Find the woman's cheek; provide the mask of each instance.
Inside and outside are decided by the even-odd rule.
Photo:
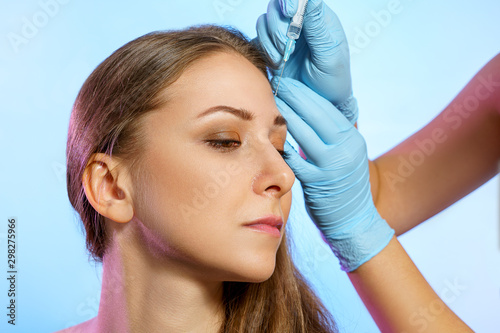
[[[284,195],[283,196],[280,200],[281,209],[283,213],[284,222],[286,222],[288,219],[291,208],[292,198],[292,190],[289,191],[289,192]]]

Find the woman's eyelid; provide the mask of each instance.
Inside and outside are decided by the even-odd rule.
[[[266,141],[272,144],[276,150],[283,151],[287,135],[287,131],[285,126],[271,126],[268,130],[264,129],[258,130],[258,131],[250,129],[214,129],[205,136],[205,141],[238,141],[243,145],[245,142],[252,143],[252,137],[258,141],[266,142]]]
[[[225,153],[237,150],[246,143],[239,140],[230,139],[221,137],[217,139],[207,139],[205,142],[210,146],[220,151]],[[288,158],[288,154],[284,150],[284,141],[283,145],[279,144],[274,144],[276,143],[272,141],[270,142],[273,147],[284,159]],[[283,148],[280,147],[283,146]]]
[[[287,133],[286,128],[283,130],[284,126],[278,127],[274,126],[269,129],[269,135],[263,134],[259,130],[260,134],[254,130],[243,129],[235,130],[231,129],[231,130],[222,129],[209,132],[208,137],[213,137],[218,138],[227,136],[231,136],[241,138],[247,136],[246,133],[256,134],[260,137],[261,135],[268,136],[269,138],[277,136],[277,137],[286,139]]]
[[[225,140],[241,140],[241,136],[240,135],[237,131],[231,130],[221,130],[214,132],[210,133],[207,137],[207,139],[212,140],[218,140],[216,139]]]

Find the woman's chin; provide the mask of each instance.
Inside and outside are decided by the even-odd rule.
[[[274,272],[275,268],[275,262],[271,263],[273,264],[264,265],[261,263],[258,265],[247,264],[249,265],[243,269],[239,269],[235,271],[233,275],[224,280],[227,281],[238,282],[259,283],[264,282],[270,278]]]

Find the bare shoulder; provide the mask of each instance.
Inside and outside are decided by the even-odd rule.
[[[97,317],[95,317],[91,319],[74,326],[69,327],[59,331],[53,333],[92,333],[96,332],[94,323]]]

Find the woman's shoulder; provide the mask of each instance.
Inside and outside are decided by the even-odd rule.
[[[95,330],[94,323],[97,317],[95,317],[91,319],[81,323],[74,326],[69,327],[59,331],[53,333],[91,333],[96,332]]]

